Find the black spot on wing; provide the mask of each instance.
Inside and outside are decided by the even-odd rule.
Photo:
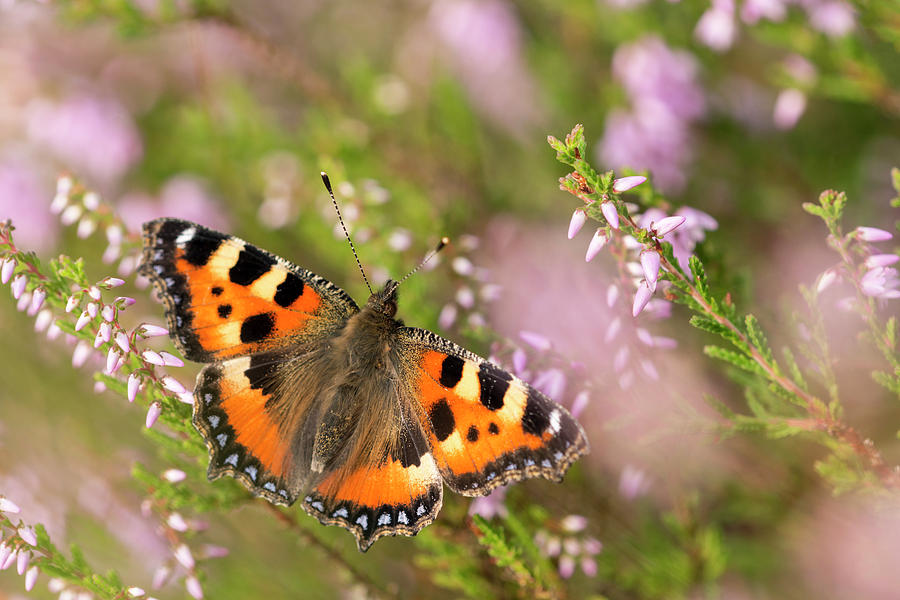
[[[461,379],[463,371],[464,363],[462,359],[452,355],[447,355],[442,363],[440,378],[440,384],[446,388],[451,389],[456,386]]]
[[[185,259],[190,263],[196,266],[202,266],[206,264],[212,255],[226,238],[226,236],[205,229],[202,233],[195,234],[186,244],[184,249],[185,253]]]
[[[496,423],[492,421],[489,425],[488,430],[492,435],[496,435],[499,434],[499,429]]]
[[[451,435],[455,428],[455,419],[452,411],[446,399],[441,399],[430,408],[429,416],[435,435],[439,441],[444,441]]]
[[[294,273],[288,272],[284,281],[277,286],[274,300],[277,304],[285,308],[289,306],[299,297],[303,294],[304,288],[304,282]]]
[[[245,286],[249,285],[264,274],[275,264],[275,260],[271,257],[258,252],[249,251],[246,249],[240,251],[237,262],[229,269],[229,277],[232,282],[236,284]]]
[[[258,342],[266,338],[274,330],[274,315],[271,313],[261,313],[249,317],[245,319],[241,326],[240,336],[241,342],[246,343]]]
[[[224,291],[222,287],[219,286],[215,286],[210,289],[212,295],[217,297],[221,295]]]
[[[222,304],[218,306],[218,314],[220,318],[225,319],[229,317],[232,312],[232,306],[229,304]]]
[[[549,425],[549,418],[547,412],[546,403],[538,392],[532,388],[529,388],[527,398],[525,409],[521,420],[523,431],[533,435],[539,436],[546,430]]]
[[[468,428],[466,439],[470,442],[475,443],[479,438],[479,432],[478,428],[474,425],[473,425]]]
[[[484,406],[493,411],[503,408],[505,395],[509,387],[509,383],[512,377],[510,374],[487,362],[482,362],[479,368],[478,377],[480,388],[480,401]]]

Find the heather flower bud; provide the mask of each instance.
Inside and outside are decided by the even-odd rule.
[[[156,569],[151,581],[151,587],[154,589],[158,589],[167,583],[171,574],[171,568],[165,565],[163,565]]]
[[[200,583],[198,579],[193,575],[189,575],[185,580],[185,585],[189,595],[198,600],[201,600],[203,597],[203,591]]]
[[[73,353],[72,362],[72,367],[79,368],[85,364],[91,353],[91,347],[83,340],[78,342]]]
[[[10,500],[0,495],[0,512],[4,512],[9,513],[16,514],[20,512],[20,507]]]
[[[104,305],[101,310],[101,314],[104,320],[108,322],[112,322],[115,317],[115,307],[112,305]]]
[[[94,343],[94,348],[98,348],[102,344],[108,342],[111,336],[111,329],[109,323],[103,322],[100,326],[96,335]]]
[[[581,229],[587,220],[587,217],[584,209],[580,208],[574,211],[569,224],[568,233],[568,239],[573,239]]]
[[[123,279],[115,277],[106,277],[99,285],[103,286],[108,289],[124,285],[125,281]]]
[[[37,538],[34,531],[32,527],[28,526],[23,526],[18,528],[18,535],[23,541],[31,546],[37,546]]]
[[[590,394],[586,391],[581,391],[574,398],[571,408],[571,413],[573,417],[578,418],[588,404],[590,399]]]
[[[42,289],[36,289],[32,297],[31,303],[30,312],[36,314],[38,310],[40,310],[46,297],[46,291]]]
[[[159,353],[159,354],[165,366],[183,367],[184,363],[181,359],[167,352],[163,351]]]
[[[558,567],[558,571],[561,578],[566,579],[570,578],[574,574],[575,568],[575,561],[573,557],[567,554],[565,554],[560,557]]]
[[[457,319],[458,309],[455,304],[449,303],[442,308],[438,318],[438,325],[443,329],[449,329]]]
[[[100,301],[101,296],[101,292],[97,286],[91,286],[88,290],[88,295],[94,300]]]
[[[829,287],[836,281],[837,277],[836,271],[832,269],[828,269],[819,276],[816,288],[816,292],[821,293]]]
[[[168,469],[162,473],[162,478],[171,483],[177,483],[182,481],[186,479],[186,475],[185,472],[179,469],[173,469]]]
[[[85,327],[92,319],[91,315],[85,310],[80,316],[76,323],[75,327],[75,331],[79,331]]]
[[[130,345],[128,337],[124,332],[120,331],[115,334],[115,343],[121,348],[124,353],[128,353],[130,349]]]
[[[47,329],[47,339],[51,340],[55,340],[62,332],[58,325],[53,321]]]
[[[155,423],[160,415],[162,410],[162,405],[158,402],[153,402],[149,407],[146,415],[145,424],[146,428],[152,428]]]
[[[619,296],[619,290],[618,286],[614,284],[610,284],[607,290],[606,299],[608,307],[613,307],[617,301]]]
[[[33,566],[25,573],[25,579],[24,586],[26,591],[29,592],[33,589],[36,583],[39,571],[37,566]]]
[[[871,227],[864,227],[857,227],[856,232],[858,238],[864,241],[871,242],[877,242],[890,240],[893,237],[891,233],[882,229]]]
[[[98,315],[99,311],[97,303],[91,302],[86,306],[86,311],[92,319]]]
[[[27,284],[27,277],[23,274],[19,274],[13,281],[11,285],[11,289],[13,297],[18,300],[22,295],[25,291]]]
[[[181,544],[174,550],[174,557],[179,563],[187,569],[193,569],[195,565],[195,561],[189,548],[186,544]]]
[[[126,590],[130,597],[135,598],[139,597],[144,596],[146,593],[144,589],[136,586],[132,586]]]
[[[155,325],[145,323],[137,328],[138,335],[146,338],[151,337],[164,336],[169,334],[169,329]]]
[[[520,331],[519,337],[528,344],[540,351],[546,351],[550,349],[552,344],[549,339],[542,335],[531,331]]]
[[[79,221],[76,233],[80,239],[85,239],[89,237],[96,229],[96,222],[92,219],[85,217]]]
[[[454,271],[460,275],[467,276],[472,274],[474,270],[474,266],[470,260],[464,257],[457,257],[452,260],[451,266]]]
[[[686,222],[686,217],[682,216],[672,216],[670,217],[666,217],[655,223],[651,226],[651,230],[659,237],[663,237]]]
[[[900,255],[887,253],[889,254],[878,254],[870,256],[866,259],[865,264],[866,268],[871,269],[878,267],[884,267],[889,266],[899,261],[900,261]]]
[[[66,207],[62,212],[60,216],[60,220],[62,224],[67,226],[73,224],[81,217],[83,210],[81,206],[76,204],[73,204]]]
[[[57,193],[51,202],[49,209],[52,214],[58,214],[62,212],[66,207],[68,203],[69,199],[68,194],[63,194]]]
[[[617,193],[621,193],[629,190],[645,182],[647,178],[643,176],[629,176],[620,178],[613,181],[612,190]]]
[[[138,375],[134,373],[129,375],[127,382],[127,397],[129,402],[133,403],[136,397],[138,391],[140,387],[140,379]]]
[[[28,566],[31,556],[29,552],[20,549],[17,555],[16,568],[18,574],[21,575],[25,572]]]
[[[164,388],[177,394],[181,394],[187,391],[185,387],[177,380],[170,376],[166,376],[162,378],[162,383]]]
[[[15,562],[17,551],[4,543],[0,545],[0,570],[5,570]]]
[[[91,191],[84,194],[82,201],[83,205],[89,210],[94,211],[99,207],[100,202],[100,198],[96,192]]]
[[[189,391],[185,391],[177,394],[177,399],[181,402],[185,404],[192,405],[194,404],[194,399],[193,392]]]
[[[615,205],[610,201],[606,201],[601,204],[601,210],[604,217],[613,229],[619,229],[619,216]]]
[[[187,523],[184,519],[183,516],[176,512],[172,512],[167,519],[167,523],[170,528],[176,531],[182,532],[187,531],[188,527]]]
[[[15,259],[10,257],[5,260],[0,267],[0,282],[5,284],[9,281],[13,274],[17,263],[16,263]]]
[[[110,245],[115,246],[120,246],[123,239],[122,230],[120,226],[114,224],[107,227],[106,232],[106,236],[108,241]]]
[[[598,228],[592,238],[588,246],[585,257],[585,262],[590,262],[602,249],[608,241],[607,235],[602,229]]]
[[[632,313],[633,317],[637,317],[644,309],[652,296],[652,292],[646,283],[642,281],[638,288],[634,298]]]
[[[229,549],[222,546],[207,544],[203,546],[203,552],[206,558],[221,558],[227,556],[229,553]]]
[[[120,256],[121,252],[121,247],[117,245],[109,245],[104,251],[101,259],[104,264],[110,264],[114,262]]]
[[[578,515],[568,515],[563,518],[560,524],[562,529],[570,533],[576,533],[585,529],[587,525],[587,520],[584,516]]]
[[[643,272],[645,278],[651,291],[655,291],[660,267],[660,257],[658,253],[654,251],[646,251],[641,253],[640,259]]]
[[[121,310],[130,306],[136,303],[135,299],[131,297],[124,297],[120,296],[114,300],[114,304],[120,308]]]
[[[110,374],[114,373],[116,369],[117,364],[119,360],[119,355],[115,347],[109,349],[107,356],[106,365],[106,372]]]
[[[521,348],[517,348],[512,355],[512,362],[513,368],[516,373],[520,373],[524,371],[527,365],[527,355]]]
[[[68,298],[65,310],[66,313],[70,313],[76,308],[80,301],[80,296],[74,295]]]
[[[145,361],[151,364],[164,367],[165,363],[161,356],[156,352],[152,350],[144,350],[141,355]]]

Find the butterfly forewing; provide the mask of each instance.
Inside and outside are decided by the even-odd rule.
[[[498,486],[529,477],[541,476],[553,480],[560,480],[570,464],[588,450],[587,439],[581,427],[568,411],[523,381],[476,355],[426,330],[405,327],[403,338],[413,356],[416,397],[434,457],[446,483],[458,493],[471,496],[485,495]]]

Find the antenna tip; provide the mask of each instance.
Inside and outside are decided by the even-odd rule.
[[[436,251],[440,251],[442,249],[450,243],[450,238],[445,236],[446,237],[442,237],[436,249]]]
[[[330,179],[325,171],[320,171],[320,175],[326,187],[330,194],[332,192],[332,188],[330,183]]]

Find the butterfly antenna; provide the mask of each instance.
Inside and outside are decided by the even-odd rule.
[[[359,269],[368,288],[370,293],[374,293],[368,280],[349,233],[345,225],[328,176],[323,170],[320,174],[333,203],[334,208],[337,214],[341,226],[350,246]]]
[[[444,248],[450,243],[450,239],[447,237],[442,237],[435,249],[428,253],[418,265],[398,282],[397,287],[419,270]]]

